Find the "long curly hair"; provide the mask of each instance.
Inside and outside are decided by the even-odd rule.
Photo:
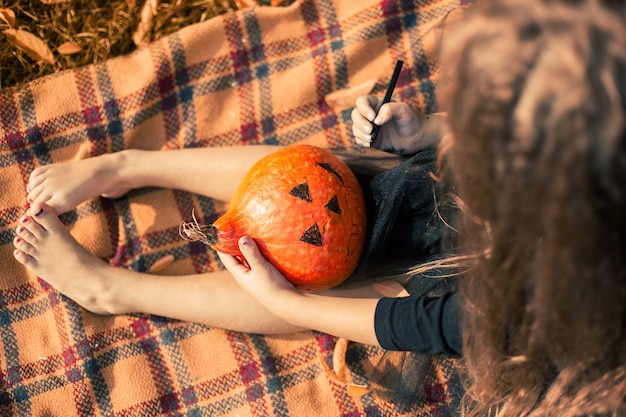
[[[447,158],[466,216],[458,222],[464,249],[478,260],[461,283],[465,367],[469,383],[464,402],[464,415],[509,416],[549,416],[626,415],[626,16],[624,2],[602,2],[598,0],[480,0],[459,27],[445,41],[443,62],[451,72],[452,87],[447,98],[453,135]]]

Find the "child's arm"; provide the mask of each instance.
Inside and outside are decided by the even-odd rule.
[[[309,294],[300,292],[284,278],[282,274],[263,258],[253,239],[244,236],[239,243],[240,249],[250,267],[245,266],[237,258],[220,253],[220,258],[242,288],[261,305],[278,318],[297,327],[317,330],[353,341],[394,350],[416,351],[426,354],[439,354],[460,355],[462,351],[460,324],[460,314],[456,295],[451,292],[439,297],[420,296],[397,298],[384,298],[376,294],[363,294],[363,299],[353,292],[344,297],[328,296],[332,291],[322,294]]]
[[[367,298],[354,298],[332,297],[324,295],[302,293],[287,281],[260,253],[255,243],[252,239],[245,237],[240,240],[240,249],[250,267],[246,267],[234,257],[220,253],[220,257],[224,265],[233,275],[238,283],[263,306],[278,317],[287,322],[299,327],[312,329],[348,339],[353,341],[371,345],[379,346],[374,327],[374,317],[379,297]]]

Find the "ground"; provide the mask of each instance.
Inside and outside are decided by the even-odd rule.
[[[185,26],[203,21],[230,10],[259,5],[269,6],[273,0],[80,0],[0,0],[0,77],[0,88],[17,85],[61,70],[103,61],[112,57],[129,53],[137,48],[138,36],[144,35],[144,41],[157,40]],[[38,46],[30,44],[18,46],[8,40],[14,30],[26,31],[40,40],[34,40],[35,45],[41,41],[50,51],[48,62],[36,57]],[[294,2],[289,0],[280,2],[283,6]],[[27,53],[28,48],[34,48],[36,52]],[[34,37],[28,36],[30,42]],[[280,0],[274,0],[275,5]]]

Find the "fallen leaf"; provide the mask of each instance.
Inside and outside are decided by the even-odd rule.
[[[255,0],[235,0],[235,2],[237,5],[239,9],[245,9],[257,7],[258,5]]]
[[[347,351],[348,344],[348,340],[344,338],[338,338],[336,342],[335,347],[333,353],[333,370],[339,379],[346,382],[346,364],[345,359]]]
[[[377,81],[376,79],[371,79],[360,84],[349,88],[339,90],[332,92],[325,96],[325,99],[328,105],[336,112],[340,112],[346,109],[354,107],[356,99],[360,96],[369,94],[371,92]]]
[[[82,47],[78,44],[74,42],[69,41],[64,43],[57,48],[57,51],[62,55],[70,55],[74,54],[79,53],[82,51]]]
[[[148,0],[149,6],[152,12],[153,16],[156,16],[158,11],[158,8],[159,0]]]
[[[51,64],[55,64],[55,58],[51,51],[44,41],[38,37],[26,31],[19,29],[7,29],[2,33],[6,36],[8,41],[36,61],[43,61]]]
[[[170,266],[174,261],[175,259],[176,258],[172,255],[167,255],[159,259],[151,266],[149,271],[152,273],[155,273],[163,270]]]
[[[128,6],[129,9],[134,9],[136,5],[136,0],[126,0],[126,2]]]
[[[351,384],[346,384],[346,391],[348,395],[354,398],[357,398],[362,396],[372,391],[371,390],[370,388],[366,386]]]
[[[15,25],[16,18],[15,14],[11,9],[5,8],[0,8],[0,19],[7,23],[11,29],[13,29]]]
[[[331,381],[346,388],[348,395],[355,397],[359,397],[371,391],[369,387],[363,385],[359,385],[347,382],[346,376],[347,374],[345,362],[345,357],[347,350],[348,340],[344,338],[339,338],[336,343],[333,355],[333,370],[328,366],[320,353],[318,353],[318,357],[325,372]]]
[[[60,4],[69,3],[70,0],[40,0],[41,2],[41,3],[49,5],[56,4]]]
[[[271,0],[271,6],[275,7],[281,5],[283,2],[283,0]]]
[[[399,283],[393,280],[386,280],[388,281],[376,282],[372,283],[372,286],[377,292],[386,297],[395,298],[406,297],[410,295],[406,289]]]
[[[318,352],[318,358],[326,374],[332,382],[342,385],[346,382],[344,381],[340,380],[334,372],[326,363],[324,359],[321,354],[321,353]]]
[[[140,20],[135,31],[132,36],[132,40],[138,47],[145,46],[152,41],[150,32],[152,28],[154,17],[157,13],[158,0],[146,0],[140,13]]]

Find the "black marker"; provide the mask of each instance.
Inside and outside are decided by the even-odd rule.
[[[381,106],[389,102],[390,102],[393,93],[403,64],[403,60],[398,60],[395,67],[394,71],[382,102]],[[377,137],[380,127],[376,123],[372,123],[373,126],[371,134],[371,146],[372,146]]]

